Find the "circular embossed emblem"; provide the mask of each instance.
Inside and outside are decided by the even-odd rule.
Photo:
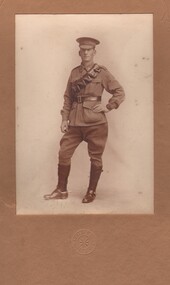
[[[96,243],[96,239],[95,234],[91,231],[86,229],[83,229],[79,230],[73,235],[72,240],[72,245],[75,250],[80,254],[88,254],[95,250]]]

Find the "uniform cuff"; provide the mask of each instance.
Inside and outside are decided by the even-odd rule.
[[[115,102],[111,104],[109,102],[106,106],[108,110],[116,109],[120,106]]]

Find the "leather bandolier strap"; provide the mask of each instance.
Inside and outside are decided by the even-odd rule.
[[[85,88],[87,84],[91,83],[93,79],[97,77],[97,76],[100,72],[101,70],[100,65],[99,67],[96,63],[91,70],[87,72],[84,76],[77,80],[73,82],[72,83],[71,89],[72,91],[73,96],[74,96],[81,91],[81,89]]]

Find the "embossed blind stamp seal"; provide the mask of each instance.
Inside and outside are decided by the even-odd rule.
[[[88,254],[89,254],[95,250],[96,246],[96,237],[94,233],[90,230],[86,229],[80,229],[72,236],[72,240],[71,241],[73,249],[78,253],[83,255]]]

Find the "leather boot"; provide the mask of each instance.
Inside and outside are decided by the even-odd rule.
[[[92,164],[91,163],[90,177],[89,186],[87,192],[82,201],[82,203],[89,203],[93,201],[95,199],[96,195],[96,189],[98,182],[99,179],[102,171],[102,167],[98,167]]]
[[[55,190],[50,194],[43,195],[46,200],[55,199],[66,199],[68,196],[67,186],[68,178],[70,171],[70,165],[60,165],[59,163],[58,168],[58,184]]]

